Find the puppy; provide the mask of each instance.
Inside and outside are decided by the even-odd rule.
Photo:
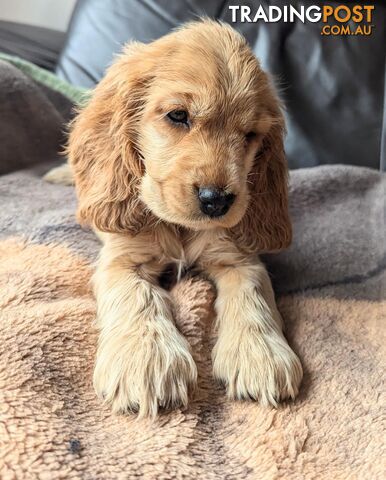
[[[68,154],[79,200],[78,219],[94,228],[104,243],[93,280],[98,308],[99,341],[94,376],[94,388],[114,412],[139,411],[140,416],[155,416],[159,407],[187,406],[189,391],[196,385],[197,371],[187,342],[174,325],[171,297],[157,282],[166,265],[196,266],[205,271],[217,288],[216,310],[218,339],[213,351],[213,375],[226,385],[230,399],[252,398],[264,405],[276,405],[279,400],[296,396],[302,375],[301,363],[287,343],[268,274],[257,256],[259,252],[278,251],[288,246],[292,238],[287,199],[287,169],[283,146],[284,121],[279,101],[272,85],[242,36],[226,25],[206,20],[191,23],[148,45],[135,43],[128,45],[95,90],[91,100],[73,122],[69,139]]]

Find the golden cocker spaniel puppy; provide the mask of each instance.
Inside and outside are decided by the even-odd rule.
[[[213,374],[226,385],[229,397],[235,399],[252,398],[264,405],[276,405],[279,400],[296,395],[302,375],[301,363],[286,341],[269,277],[256,253],[280,250],[289,245],[292,236],[287,199],[287,169],[283,146],[284,121],[280,105],[274,89],[244,39],[229,26],[206,20],[189,24],[150,44],[130,44],[111,67],[73,123],[69,140],[68,152],[79,200],[78,219],[93,227],[104,243],[94,279],[100,333],[94,376],[95,391],[117,412],[137,410],[141,416],[155,416],[159,407],[185,406],[197,379],[197,370],[187,342],[174,325],[170,295],[157,281],[167,265],[173,263],[181,267],[198,266],[211,278],[217,289],[216,307],[218,339],[213,351]]]

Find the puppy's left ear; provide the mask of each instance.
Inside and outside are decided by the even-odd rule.
[[[285,128],[283,115],[278,107],[272,126],[263,139],[261,148],[256,156],[253,168],[248,177],[250,196],[249,206],[241,222],[232,229],[233,236],[240,248],[248,253],[258,253],[279,251],[289,246],[292,239],[292,231],[288,208],[288,172],[287,163],[284,151],[283,140]]]

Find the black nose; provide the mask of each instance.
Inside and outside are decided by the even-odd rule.
[[[226,214],[235,199],[235,195],[231,193],[228,193],[221,189],[213,187],[200,187],[198,190],[198,196],[200,203],[200,208],[202,212],[210,217],[219,217]]]

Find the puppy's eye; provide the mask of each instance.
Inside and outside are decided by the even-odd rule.
[[[173,110],[167,114],[168,119],[174,123],[183,124],[187,125],[188,123],[188,115],[187,111],[183,110]]]
[[[256,132],[251,131],[249,132],[245,135],[246,142],[248,143],[255,139],[256,139],[257,135]]]

